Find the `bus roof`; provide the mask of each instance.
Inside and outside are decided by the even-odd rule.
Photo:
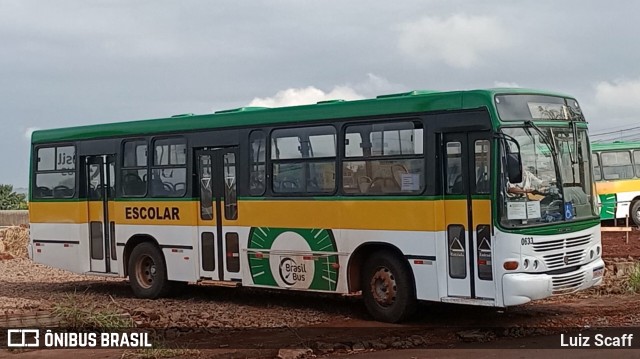
[[[536,94],[567,97],[571,96],[546,91],[518,88],[494,88],[460,91],[448,91],[444,92],[420,90],[388,95],[382,95],[372,99],[349,101],[338,100],[322,101],[315,104],[286,107],[269,108],[259,107],[245,107],[200,115],[184,114],[163,118],[110,123],[34,131],[32,135],[32,143],[66,142],[71,141],[115,137],[143,136],[152,134],[175,133],[215,128],[257,126],[281,123],[296,123],[327,119],[335,119],[432,111],[441,111],[489,107],[495,95],[502,94]]]
[[[591,145],[593,151],[621,150],[636,149],[640,149],[640,141],[633,142],[635,141],[614,141],[612,142],[593,142]]]

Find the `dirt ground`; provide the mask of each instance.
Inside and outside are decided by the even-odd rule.
[[[626,232],[602,232],[602,238],[603,258],[626,258],[630,256],[636,259],[640,259],[640,230],[633,227],[631,232],[629,232],[628,241],[627,240]]]
[[[0,319],[23,316],[36,312],[51,312],[56,305],[69,305],[85,310],[118,312],[132,319],[135,328],[163,328],[164,339],[170,344],[188,345],[197,349],[190,356],[213,357],[275,357],[279,348],[302,345],[312,349],[314,355],[333,355],[374,350],[431,347],[435,345],[454,347],[468,341],[482,342],[551,334],[579,328],[618,327],[640,327],[640,296],[627,291],[625,268],[629,268],[640,259],[640,231],[632,231],[627,245],[625,233],[603,232],[602,237],[604,254],[607,270],[603,287],[572,295],[557,297],[503,310],[438,303],[421,304],[412,321],[398,325],[378,323],[370,320],[361,301],[356,298],[318,295],[306,293],[213,287],[191,285],[174,298],[147,300],[134,298],[126,280],[78,275],[40,265],[23,258],[0,260]],[[122,358],[123,350],[106,350],[93,352],[79,351],[46,351],[46,357],[65,359],[74,355],[107,358]],[[0,357],[21,358],[38,357],[38,352],[10,353],[0,349]],[[236,348],[249,348],[256,351],[233,354]],[[202,334],[201,328],[207,328],[208,333]]]

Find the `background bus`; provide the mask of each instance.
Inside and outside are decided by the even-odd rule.
[[[628,216],[636,225],[640,227],[640,142],[615,141],[607,143],[598,142],[592,144],[594,171],[597,192],[600,198],[601,206],[601,219],[623,219]]]
[[[135,295],[151,299],[166,295],[188,282],[354,294],[361,293],[368,310],[375,319],[396,322],[410,315],[418,300],[504,307],[585,289],[600,283],[604,266],[601,257],[600,222],[595,210],[587,127],[577,102],[569,96],[523,89],[496,89],[446,92],[416,91],[357,101],[331,101],[286,108],[243,108],[202,115],[183,115],[160,119],[37,131],[33,133],[30,205],[31,233],[30,251],[34,261],[76,272],[128,277]],[[523,168],[545,179],[549,190],[535,198],[506,193],[508,179],[515,183],[522,179]]]

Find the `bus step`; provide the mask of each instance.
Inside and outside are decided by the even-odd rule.
[[[110,277],[112,277],[116,278],[121,276],[117,273],[96,272],[94,272],[90,271],[89,272],[85,272],[81,273],[84,275],[93,276]]]
[[[198,283],[201,285],[207,286],[228,287],[239,287],[241,286],[241,282],[235,281],[230,281],[210,280],[203,280]]]
[[[362,291],[358,291],[356,292],[343,293],[342,295],[344,297],[361,297],[362,295]]]
[[[470,305],[485,306],[493,307],[496,306],[494,299],[480,299],[453,297],[445,297],[441,298],[441,302],[447,303],[462,304]]]

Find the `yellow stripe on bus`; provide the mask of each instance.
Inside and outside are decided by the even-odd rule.
[[[238,201],[238,220],[223,219],[223,225],[250,227],[367,229],[390,230],[435,231],[445,230],[448,224],[458,224],[467,225],[467,213],[466,200],[356,200],[326,201],[280,200]],[[173,225],[196,226],[200,215],[199,203],[195,201],[117,201],[110,204],[110,219],[118,224],[139,225]],[[87,223],[89,219],[99,221],[102,217],[100,202],[31,202],[30,207],[30,219],[32,223]],[[491,224],[490,200],[473,200],[473,216],[474,224]],[[200,223],[214,224],[216,220]],[[86,212],[90,207],[91,215]],[[221,213],[224,219],[224,208]]]
[[[88,207],[87,202],[29,202],[29,219],[30,223],[88,223]]]
[[[640,179],[630,179],[628,180],[624,180],[606,181],[596,182],[596,189],[598,194],[611,194],[625,192],[636,192],[640,191]]]

